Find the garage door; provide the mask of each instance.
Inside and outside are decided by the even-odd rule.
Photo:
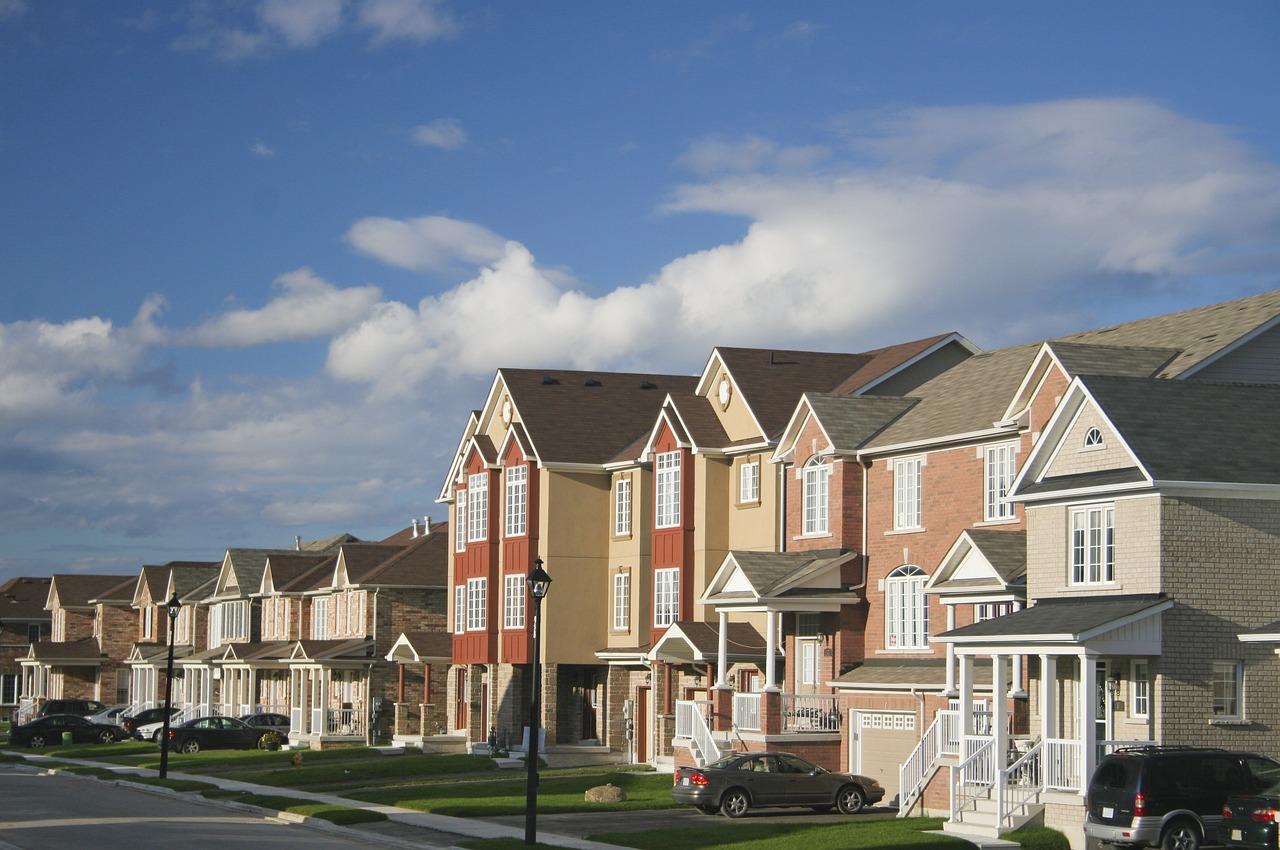
[[[909,712],[855,711],[849,725],[855,732],[851,764],[855,765],[855,772],[876,779],[886,790],[885,802],[895,799],[899,792],[899,766],[908,758],[919,742],[915,713]]]

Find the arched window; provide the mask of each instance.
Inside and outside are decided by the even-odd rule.
[[[886,648],[891,649],[925,649],[928,645],[928,608],[923,589],[928,576],[918,566],[905,565],[892,572],[885,580],[886,604]]]
[[[829,481],[831,466],[823,461],[821,457],[813,456],[802,470],[803,496],[803,535],[823,535],[829,533]]]
[[[1096,427],[1090,427],[1084,437],[1083,448],[1089,448],[1102,447],[1104,443],[1103,436],[1100,430]]]

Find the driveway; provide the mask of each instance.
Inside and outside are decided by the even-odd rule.
[[[538,830],[579,837],[611,832],[624,832],[704,826],[730,823],[729,819],[719,816],[706,815],[690,807],[674,809],[539,815]],[[806,808],[775,808],[754,810],[733,823],[775,823],[826,824],[855,821],[893,819],[897,810],[885,808],[870,808],[860,814],[849,816],[836,813],[817,814]],[[485,820],[509,826],[524,826],[524,815],[486,818]]]

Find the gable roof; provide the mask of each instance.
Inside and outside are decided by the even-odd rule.
[[[918,399],[887,396],[840,396],[831,394],[805,393],[778,444],[774,460],[784,459],[790,455],[805,426],[809,413],[815,418],[835,454],[853,453],[864,446],[875,436],[912,408]]]
[[[1045,344],[1067,371],[1069,377],[1082,374],[1151,377],[1157,374],[1180,353],[1178,349],[1165,347],[1132,347],[1091,343],[1087,344],[1062,340],[1051,340]]]
[[[1026,532],[1022,530],[972,528],[962,531],[925,584],[925,592],[939,594],[983,594],[1008,591],[1011,584],[1022,584],[1017,595],[1022,596],[1025,591],[1026,557]],[[955,577],[967,563],[971,569],[975,567],[987,574]],[[975,554],[980,560],[975,563],[970,561],[970,556]]]
[[[0,585],[0,620],[50,620],[50,615],[45,609],[49,594],[50,577],[14,577]]]
[[[448,583],[448,524],[443,522],[431,525],[429,534],[421,536],[359,576],[347,572],[350,584],[369,586],[373,585],[427,587],[445,587]]]
[[[178,561],[169,563],[170,571],[166,594],[177,594],[181,602],[197,601],[205,596],[217,578],[221,565],[217,562],[198,562]]]
[[[70,641],[57,642],[51,641],[41,641],[31,644],[24,658],[50,663],[67,662],[98,665],[105,657],[95,637],[89,637]]]
[[[729,551],[701,598],[703,603],[732,602],[747,603],[783,595],[812,596],[848,595],[849,591],[841,588],[837,572],[835,586],[816,588],[797,587],[803,582],[834,570],[858,557],[856,552],[838,549],[781,552]],[[745,580],[749,587],[737,587],[733,581],[735,576]]]
[[[438,661],[449,662],[452,658],[452,635],[442,631],[403,631],[385,656],[388,661],[423,663]]]
[[[127,602],[131,597],[131,591],[138,576],[130,576],[74,573],[76,574],[56,574],[52,576],[49,591],[49,600],[53,599],[55,593],[59,605],[64,608],[79,607],[88,607],[92,601],[100,598],[117,599],[112,594],[120,593],[119,598]]]
[[[334,554],[319,552],[301,552],[296,551],[287,553],[273,553],[268,555],[262,579],[257,592],[261,592],[269,572],[273,591],[279,592],[301,576],[308,573],[322,564],[329,563],[330,569],[337,558]]]
[[[169,575],[169,568],[159,565],[143,565],[137,578],[136,586],[132,601],[134,606],[139,605],[142,598],[144,589],[153,604],[165,601],[165,596]]]
[[[649,651],[648,658],[652,660],[670,659],[701,662],[718,659],[719,624],[697,621],[682,621],[671,625]],[[728,622],[726,635],[727,654],[730,659],[758,659],[766,654],[766,640],[752,624]],[[780,645],[774,649],[776,654],[781,654],[782,649]]]

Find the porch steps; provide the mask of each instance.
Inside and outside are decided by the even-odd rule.
[[[956,819],[944,822],[943,827],[944,832],[962,837],[966,835],[977,835],[997,839],[1001,833],[1018,829],[1041,816],[1045,806],[1038,802],[1030,802],[1017,806],[1010,816],[1011,824],[1002,830],[997,827],[997,804],[988,791],[988,796],[979,798],[973,801],[972,806],[956,813]]]

